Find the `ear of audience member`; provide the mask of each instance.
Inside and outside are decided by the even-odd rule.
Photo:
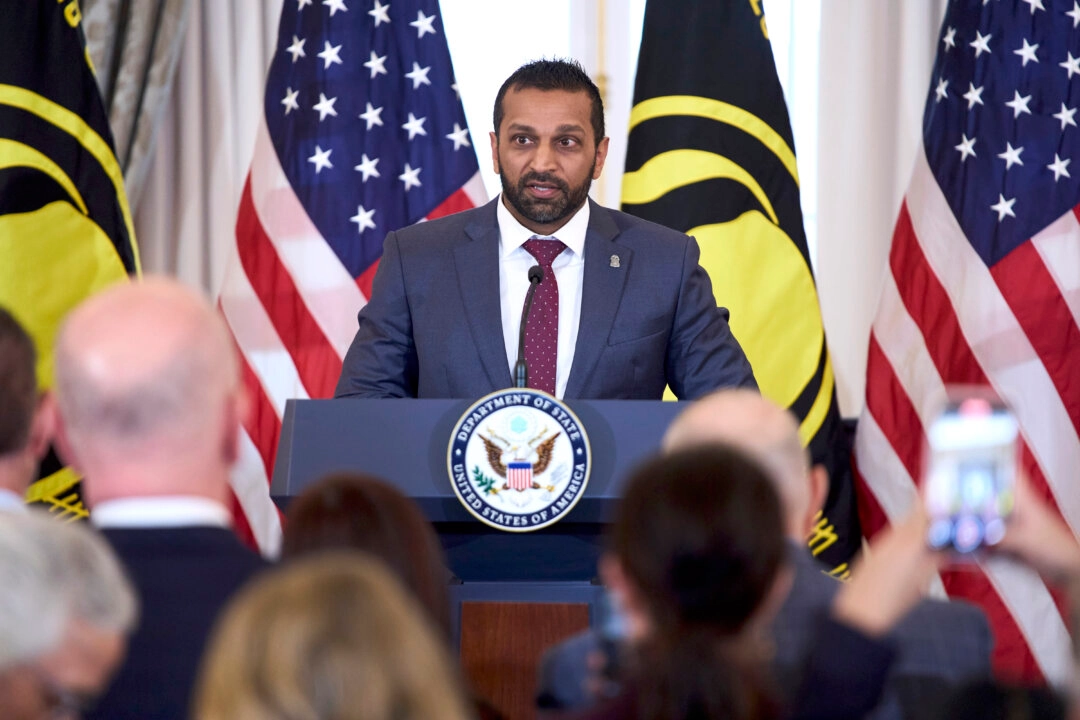
[[[219,622],[203,665],[195,704],[197,720],[293,720],[299,718],[336,718],[340,720],[463,720],[471,716],[444,642],[424,611],[383,564],[360,553],[340,552],[301,558],[267,574],[238,594]]]
[[[57,522],[42,514],[0,515],[0,716],[8,720],[41,720],[79,714],[102,691],[124,652],[125,638],[136,622],[137,606],[134,592],[108,545],[89,527]]]
[[[4,408],[0,415],[0,510],[23,510],[26,491],[36,475],[39,460],[47,449],[51,434],[48,413],[43,412],[36,377],[36,351],[32,339],[8,311],[0,306],[0,408]]]
[[[283,559],[291,559],[323,551],[350,548],[362,550],[382,560],[420,602],[445,638],[450,636],[449,600],[444,555],[434,530],[415,503],[392,486],[377,478],[360,474],[341,473],[329,476],[311,485],[289,503],[286,514],[283,545]]]
[[[730,447],[716,446],[675,453],[646,463],[631,476],[611,532],[613,588],[630,614],[645,617],[637,671],[628,684],[634,717],[670,720],[688,717],[760,718],[776,713],[764,679],[767,648],[760,631],[786,588],[777,582],[785,558],[780,502],[762,468]]]
[[[95,524],[122,560],[137,587],[143,607],[143,618],[131,639],[128,657],[89,718],[113,720],[186,720],[199,661],[214,620],[232,593],[266,565],[261,558],[240,543],[231,528],[229,474],[238,454],[238,439],[245,406],[235,349],[219,313],[198,293],[168,278],[147,278],[110,287],[86,300],[64,320],[56,344],[57,443],[66,459],[84,474],[83,489]]]

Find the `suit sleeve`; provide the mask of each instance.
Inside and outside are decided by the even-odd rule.
[[[682,273],[682,282],[665,364],[666,378],[669,386],[680,400],[694,400],[720,387],[739,387],[758,388],[750,364],[728,325],[729,311],[717,306],[709,276],[699,263],[700,252],[696,239],[690,238],[684,253]]]
[[[387,236],[373,283],[371,297],[358,316],[358,330],[344,359],[342,370],[335,392],[335,397],[388,398],[415,397],[417,390],[417,354],[412,332],[412,319],[405,284],[400,250],[396,234],[391,232]]]

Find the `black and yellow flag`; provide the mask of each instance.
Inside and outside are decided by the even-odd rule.
[[[115,156],[111,131],[86,50],[78,0],[0,0],[0,275],[0,305],[7,306],[33,337],[39,351],[38,380],[42,388],[52,387],[52,346],[60,321],[82,298],[137,271],[138,259],[120,165]],[[44,478],[32,487],[28,499],[50,504],[57,511],[68,516],[86,516],[78,495],[77,477],[50,458],[43,469]]]
[[[763,394],[797,414],[802,437],[817,462],[825,463],[833,477],[825,512],[810,542],[811,550],[842,576],[860,541],[848,453],[845,448],[815,284],[803,226],[798,175],[791,128],[770,45],[761,0],[650,0],[647,5],[631,117],[622,199],[625,211],[694,235],[701,246],[701,262],[711,276],[718,304],[730,308],[732,329],[747,354]]]

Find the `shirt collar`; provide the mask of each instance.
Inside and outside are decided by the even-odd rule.
[[[539,236],[521,224],[511,213],[504,203],[504,199],[501,195],[497,204],[497,219],[500,232],[500,256],[504,257],[516,250],[531,237],[554,237],[563,242],[576,256],[583,257],[584,244],[590,216],[590,204],[588,200],[553,236]]]
[[[91,523],[100,528],[162,528],[188,526],[211,526],[229,528],[232,523],[230,511],[219,503],[204,497],[194,496],[155,496],[145,497],[119,498],[102,502],[92,508]]]
[[[29,512],[24,497],[13,491],[5,488],[0,488],[0,511],[5,511],[19,513]]]

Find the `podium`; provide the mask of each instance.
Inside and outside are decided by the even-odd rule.
[[[309,484],[334,471],[360,471],[385,479],[414,500],[433,524],[441,540],[453,577],[451,589],[453,629],[460,648],[463,667],[478,691],[511,718],[532,717],[532,696],[537,661],[543,649],[590,624],[602,592],[595,580],[605,525],[611,520],[625,479],[634,466],[656,451],[667,426],[680,409],[678,403],[654,401],[584,400],[566,401],[587,431],[592,456],[589,482],[580,501],[561,522],[531,533],[512,533],[492,528],[475,519],[456,499],[447,469],[447,450],[452,429],[472,400],[345,399],[341,400],[291,400],[287,403],[271,488],[272,498],[283,507]]]

